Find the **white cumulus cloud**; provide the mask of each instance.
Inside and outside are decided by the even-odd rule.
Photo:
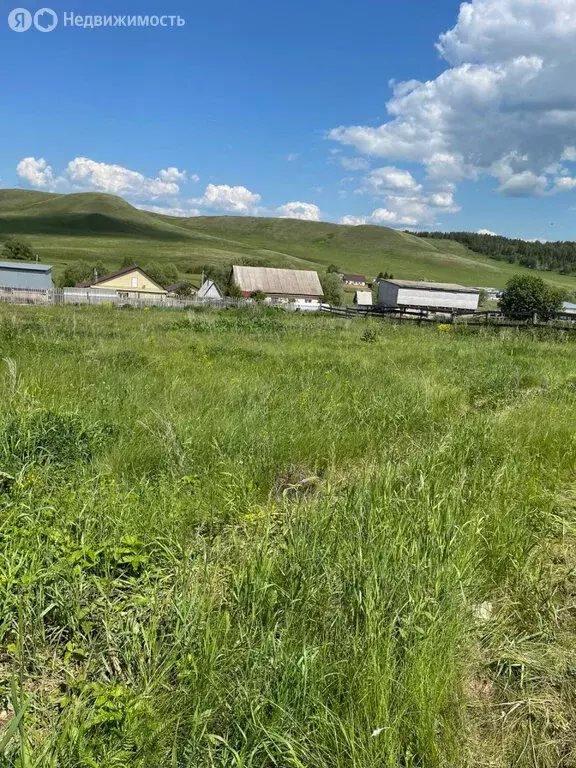
[[[210,210],[244,214],[256,213],[258,209],[257,206],[261,199],[260,195],[252,192],[243,186],[236,186],[208,184],[202,197],[191,200],[193,205]]]
[[[573,189],[576,185],[576,179],[572,177],[566,176],[561,177],[556,177],[555,182],[556,188],[560,191],[567,191]]]
[[[283,204],[276,209],[276,214],[281,218],[288,218],[312,221],[320,221],[321,213],[320,209],[317,205],[309,203],[296,201]]]
[[[477,229],[477,234],[484,235],[494,236],[498,236],[497,233],[487,229],[479,229],[478,231]]]
[[[139,209],[143,210],[168,216],[179,217],[195,217],[201,215],[201,211],[195,208],[187,207],[185,205],[163,206],[141,204],[137,206]]]
[[[78,157],[68,163],[63,175],[75,186],[117,195],[123,195],[138,199],[156,199],[160,197],[176,195],[180,192],[179,185],[173,181],[165,181],[160,178],[149,178],[138,172],[131,170],[119,165],[98,162],[85,157]]]
[[[55,175],[53,169],[44,158],[27,157],[21,160],[17,166],[18,176],[32,186],[44,189],[66,191],[95,191],[123,196],[138,201],[149,201],[176,196],[180,193],[180,185],[193,177],[188,177],[186,173],[175,168],[162,169],[156,177],[147,177],[141,173],[116,164],[110,164],[83,157],[77,157],[70,161],[59,175]]]
[[[184,183],[188,180],[188,176],[186,171],[181,171],[175,167],[170,167],[166,169],[160,170],[158,175],[161,180],[165,182]]]
[[[439,208],[444,208],[448,209],[453,207],[455,204],[454,200],[454,196],[452,192],[439,192],[431,195],[430,200],[431,204]]]
[[[366,177],[361,191],[377,194],[388,191],[403,191],[414,192],[419,191],[423,188],[416,181],[410,172],[393,166],[387,166],[375,169]]]
[[[52,188],[54,180],[53,170],[44,158],[27,157],[22,159],[17,166],[17,172],[19,177],[34,187],[43,188]]]
[[[442,207],[443,198],[434,196],[455,192],[453,186],[463,180],[486,175],[494,179],[494,188],[504,196],[542,196],[574,187],[560,161],[576,162],[576,88],[573,75],[576,65],[576,0],[472,0],[461,4],[456,24],[440,37],[437,47],[448,66],[435,80],[392,82],[392,96],[387,105],[388,119],[381,126],[353,125],[336,127],[329,132],[329,138],[368,156],[421,164],[426,174],[425,181],[429,203]]]
[[[407,212],[395,211],[384,208],[377,208],[369,216],[359,216],[345,215],[340,221],[341,224],[352,225],[356,226],[369,224],[391,226],[402,226],[411,227],[418,226],[421,222],[421,211],[412,210],[414,215],[411,215]]]

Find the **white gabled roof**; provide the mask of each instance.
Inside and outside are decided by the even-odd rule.
[[[323,291],[317,271],[311,271],[271,268],[243,266],[233,266],[233,280],[243,292],[261,291],[267,295],[283,295],[292,296],[323,297]]]
[[[218,293],[222,298],[222,293],[216,284],[211,280],[206,280],[199,289],[197,293],[197,297],[201,298],[206,297],[210,290],[214,287],[218,292]]]

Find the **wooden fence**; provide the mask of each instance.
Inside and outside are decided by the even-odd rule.
[[[493,311],[476,311],[428,307],[328,307],[324,305],[321,310],[337,316],[359,318],[373,317],[381,319],[393,319],[399,322],[414,322],[420,325],[429,323],[442,324],[476,326],[509,327],[519,328],[528,327],[554,328],[571,331],[576,331],[576,314],[566,313],[558,313],[552,321],[540,321],[531,314],[524,319],[512,320],[505,317],[501,312]]]

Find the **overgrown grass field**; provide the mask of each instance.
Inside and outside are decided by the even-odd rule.
[[[2,306],[0,310],[0,625],[0,765],[5,767],[346,768],[576,766],[576,579],[575,572],[576,347],[567,335],[538,337],[531,331],[422,328],[261,310],[173,312]]]

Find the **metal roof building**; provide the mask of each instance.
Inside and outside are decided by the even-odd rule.
[[[419,281],[394,280],[389,279],[381,281],[379,285],[378,305],[388,307],[426,307],[451,310],[474,310],[478,308],[480,293],[477,288],[470,288],[451,283],[439,283]]]
[[[52,266],[33,262],[18,262],[8,261],[6,262],[0,262],[0,288],[5,288],[25,290],[49,290],[53,288],[52,275]]]
[[[324,295],[317,271],[310,271],[242,266],[233,266],[233,280],[245,296],[249,296],[252,292],[261,291],[270,299],[287,299],[320,302]]]

